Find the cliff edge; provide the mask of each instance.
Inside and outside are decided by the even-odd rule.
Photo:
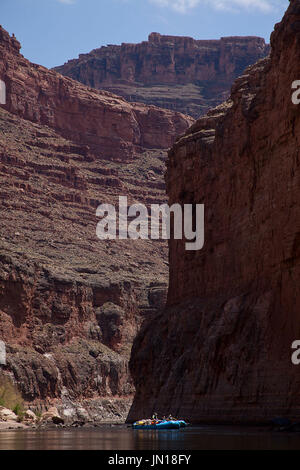
[[[169,36],[151,32],[147,41],[137,44],[110,45],[96,49],[87,54],[80,54],[78,59],[69,60],[66,64],[53,68],[62,74],[94,88],[108,90],[124,97],[131,102],[136,101],[182,112],[197,118],[202,115],[210,108],[219,104],[227,98],[234,79],[241,75],[246,66],[254,64],[257,60],[268,55],[271,48],[265,42],[263,38],[255,37],[225,37],[218,40],[196,40],[190,37]]]

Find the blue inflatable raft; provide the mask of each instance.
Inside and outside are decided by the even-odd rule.
[[[138,421],[133,424],[133,429],[150,430],[160,430],[175,429],[179,429],[187,426],[187,423],[183,420],[163,420],[153,424],[147,424],[142,422],[144,421]]]

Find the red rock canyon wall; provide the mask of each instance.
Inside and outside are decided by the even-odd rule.
[[[300,309],[300,167],[299,162],[300,108],[292,103],[292,82],[300,78],[300,1],[293,0],[280,24],[276,25],[271,38],[271,56],[248,68],[233,86],[230,99],[197,121],[175,144],[169,153],[166,182],[170,203],[205,203],[205,244],[203,250],[196,252],[185,251],[184,241],[170,241],[170,280],[167,309],[151,322],[146,322],[134,345],[131,366],[137,391],[129,419],[151,414],[155,409],[158,413],[179,415],[193,422],[266,422],[278,415],[300,420],[300,369],[291,362],[291,343],[300,337],[299,313]]]
[[[62,66],[56,67],[55,70],[94,88],[112,91],[124,97],[130,101],[138,101],[148,104],[152,104],[189,114],[196,118],[205,113],[209,108],[222,102],[228,96],[233,80],[242,73],[246,66],[253,64],[259,59],[269,54],[269,47],[262,38],[254,37],[228,37],[217,40],[198,40],[188,37],[166,36],[155,33],[151,33],[147,41],[137,44],[128,44],[124,43],[120,46],[112,45],[96,49],[87,54],[80,54],[78,59],[70,60]]]

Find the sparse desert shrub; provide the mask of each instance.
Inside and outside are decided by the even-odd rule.
[[[9,377],[0,374],[0,405],[11,410],[22,420],[24,413],[24,405],[22,397],[16,386]]]
[[[36,409],[33,409],[33,411],[38,419],[38,421],[40,421],[42,416],[42,410],[38,408],[34,408]]]

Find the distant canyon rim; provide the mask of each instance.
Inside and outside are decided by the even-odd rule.
[[[103,89],[116,93],[131,102],[142,102],[148,105],[155,105],[192,116],[196,118],[206,113],[208,109],[221,103],[228,97],[232,83],[244,70],[248,66],[267,56],[270,51],[270,47],[263,38],[253,36],[247,37],[225,37],[218,40],[197,40],[190,37],[169,36],[151,32],[147,40],[137,44],[110,45],[97,48],[86,54],[80,54],[78,59],[73,59],[62,65],[53,69],[88,86],[99,89]]]

